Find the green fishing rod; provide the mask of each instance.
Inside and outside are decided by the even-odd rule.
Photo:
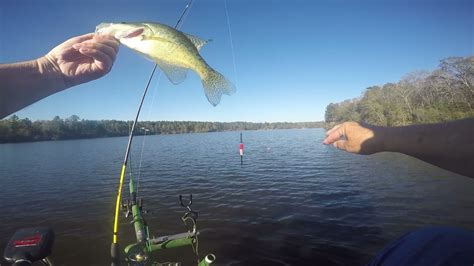
[[[131,213],[137,240],[137,244],[131,245],[126,248],[126,253],[134,253],[135,258],[127,258],[140,263],[142,261],[146,261],[149,252],[162,248],[167,248],[171,247],[191,244],[192,239],[187,235],[178,235],[183,238],[176,238],[174,242],[165,241],[167,246],[162,247],[160,243],[159,239],[150,240],[149,237],[148,227],[142,217],[142,210],[141,201],[137,202],[137,195],[135,187],[135,182],[131,174],[129,183],[130,193],[130,202],[128,202],[126,207],[128,208],[127,215]],[[120,250],[118,240],[118,220],[121,207],[125,206],[121,204],[122,194],[122,189],[126,170],[132,144],[135,129],[148,89],[157,67],[157,64],[155,64],[144,90],[132,127],[130,131],[124,159],[122,164],[116,201],[113,229],[113,237],[111,247],[111,251],[112,265],[118,265],[120,261]],[[178,29],[184,17],[192,4],[193,0],[190,0],[185,7],[174,28]],[[205,260],[210,260],[207,256]]]

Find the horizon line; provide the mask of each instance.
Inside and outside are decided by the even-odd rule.
[[[325,123],[325,120],[302,121],[292,121],[294,122],[286,121],[276,121],[272,122],[266,121],[245,121],[241,120],[229,121],[220,121],[198,120],[138,120],[138,122],[196,122],[219,123],[318,123],[320,122]],[[8,120],[15,116],[19,119],[28,119],[33,122],[38,121],[53,121],[56,116],[50,119],[37,119],[33,120],[27,117],[21,117],[15,114],[10,115],[0,120]],[[92,119],[80,118],[78,115],[79,121],[85,120],[83,121],[133,121],[133,119],[129,119],[125,120],[121,119]],[[61,120],[65,120],[75,115],[73,115],[63,118],[57,115]]]

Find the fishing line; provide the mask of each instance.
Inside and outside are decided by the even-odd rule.
[[[234,74],[235,82],[235,86],[238,87],[237,75],[236,66],[235,56],[234,49],[232,33],[230,24],[230,20],[228,12],[227,1],[228,0],[224,0],[224,2],[226,14],[228,28],[230,40],[230,44],[231,48],[233,62]]]
[[[129,157],[129,163],[130,161],[129,166],[130,164],[129,169],[129,176],[131,180],[132,176],[132,172],[133,168],[132,154],[130,154]]]
[[[145,133],[143,138],[141,151],[140,156],[138,172],[137,184],[136,188],[137,196],[139,195],[141,172],[142,160],[144,151],[146,135],[146,127],[144,128],[145,132]],[[151,103],[148,111],[147,118],[145,121],[150,121],[151,111],[152,111],[155,99],[162,76],[162,72],[160,72],[157,79],[157,82],[153,91],[153,94]]]
[[[193,0],[190,0],[190,1],[186,6],[182,13],[180,18],[176,24],[174,28],[179,30],[187,17],[187,14],[189,14],[188,10],[190,10],[193,4]]]
[[[187,17],[188,12],[191,8],[193,4],[193,0],[190,0],[185,7],[178,20],[174,28],[179,30],[184,23]],[[152,101],[148,110],[147,118],[145,121],[150,120],[151,111],[152,111],[154,104],[154,103],[158,89],[161,79],[163,72],[160,72],[158,76],[156,84],[153,91]],[[142,161],[145,144],[146,134],[146,132],[145,132],[142,143],[142,145],[139,163],[138,171],[138,175],[136,187],[137,196],[139,194],[141,171]],[[156,63],[150,76],[150,80],[152,79],[157,66]]]
[[[144,134],[143,138],[141,151],[140,156],[138,171],[138,175],[136,189],[137,197],[139,194],[140,181],[141,173],[142,161],[144,150],[145,145],[145,141],[147,134],[146,135],[148,129],[144,127],[141,128],[145,131]],[[162,75],[158,76],[161,77],[161,76]]]
[[[142,146],[140,156],[138,171],[138,175],[136,189],[137,197],[139,194],[140,180],[141,174],[141,170],[143,154],[145,144],[146,132],[147,129],[145,127],[145,135],[143,137]]]
[[[145,98],[150,84],[156,70],[158,64],[155,64],[149,78],[144,91],[134,120],[131,128],[124,159],[122,166],[117,194],[114,219],[113,230],[113,237],[111,249],[111,256],[114,263],[118,260],[118,241],[117,237],[118,233],[118,218],[120,210],[122,190],[124,178],[129,157],[134,133],[135,129],[143,104]],[[179,28],[184,16],[186,15],[193,1],[194,0],[190,0],[183,11],[175,26],[176,29]],[[131,184],[133,181],[131,178]]]

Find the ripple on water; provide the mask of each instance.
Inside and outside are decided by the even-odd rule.
[[[303,130],[247,131],[244,135],[246,151],[242,168],[238,154],[239,132],[153,136],[147,136],[141,170],[139,192],[145,199],[145,208],[153,212],[146,218],[154,235],[172,234],[185,230],[180,219],[183,209],[178,202],[178,194],[193,194],[193,208],[199,211],[200,243],[201,254],[212,252],[217,255],[219,265],[358,265],[366,263],[372,255],[390,240],[410,230],[431,224],[445,224],[473,229],[474,219],[472,192],[474,188],[474,182],[430,166],[408,157],[394,154],[382,154],[374,156],[359,156],[343,153],[329,146],[320,145],[324,136],[323,129]],[[37,225],[52,225],[58,236],[53,257],[58,264],[104,265],[109,263],[108,252],[116,189],[126,138],[102,139],[0,145],[0,194],[1,214],[0,243],[5,243],[16,228]],[[132,150],[130,167],[137,178],[142,137],[138,137]],[[191,250],[169,250],[167,255],[182,258],[185,266],[194,262]],[[121,219],[121,240],[131,241],[135,238],[127,222]]]

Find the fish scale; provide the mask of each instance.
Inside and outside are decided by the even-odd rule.
[[[156,63],[163,72],[173,84],[178,84],[184,81],[186,77],[187,70],[190,69],[197,73],[201,79],[205,94],[210,103],[215,106],[219,103],[223,94],[231,95],[236,91],[235,86],[230,82],[221,74],[208,65],[199,53],[199,49],[208,42],[197,37],[189,35],[163,24],[155,23],[101,23],[96,29],[97,34],[107,34],[115,36],[121,43]]]

